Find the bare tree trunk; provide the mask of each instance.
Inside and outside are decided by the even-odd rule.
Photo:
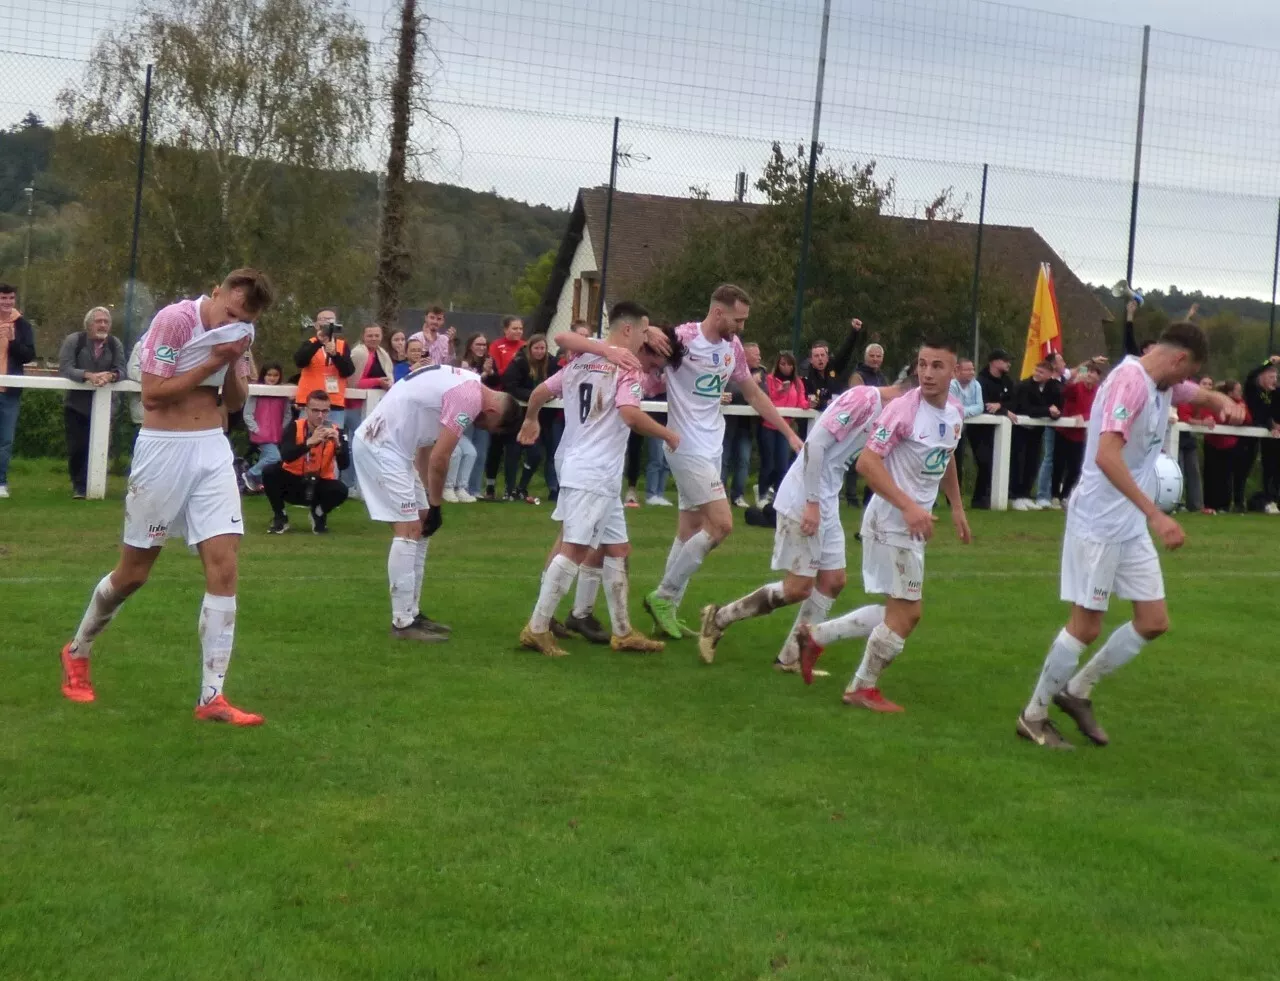
[[[396,73],[390,89],[391,114],[390,145],[388,154],[379,239],[379,250],[376,280],[377,320],[388,331],[395,331],[399,313],[401,290],[410,277],[409,257],[405,244],[406,162],[412,111],[412,97],[419,30],[416,0],[403,0]]]

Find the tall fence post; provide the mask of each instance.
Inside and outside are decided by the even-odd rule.
[[[988,180],[988,164],[983,164],[979,218],[975,254],[971,304],[971,318],[973,333],[972,356],[976,364],[980,357],[979,344],[979,306],[980,276]]]
[[[1144,26],[1135,145],[1134,166],[1132,182],[1131,205],[1126,272],[1126,283],[1132,286],[1135,251],[1137,214],[1138,210],[1146,93],[1149,59],[1150,26]]]
[[[801,244],[797,267],[795,305],[792,334],[792,350],[799,352],[804,306],[804,295],[808,253],[810,243],[813,203],[824,80],[831,4],[830,0],[824,0],[818,65],[803,218]]]
[[[109,439],[111,424],[112,392],[110,387],[104,386],[93,390],[90,417],[90,434],[88,452],[88,465],[85,491],[87,499],[96,500],[105,498],[108,464]]]
[[[153,65],[147,64],[139,144],[128,279],[126,283],[125,320],[125,341],[126,349],[131,347],[135,338],[134,321],[134,300],[143,187],[145,170],[145,157],[148,138],[149,112],[151,98]]]
[[[1267,349],[1264,353],[1267,357],[1275,353],[1274,340],[1276,317],[1277,289],[1277,278],[1280,273],[1280,202],[1278,202],[1277,211],[1277,224],[1276,241],[1273,262],[1273,277]]]
[[[618,159],[619,117],[615,116],[613,129],[610,174],[607,196],[604,240],[602,253],[600,294],[595,315],[596,336],[603,336],[604,309],[608,302],[606,294],[613,205]]]

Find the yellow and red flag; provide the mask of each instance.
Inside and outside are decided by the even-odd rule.
[[[1051,270],[1048,263],[1042,263],[1037,280],[1020,378],[1030,378],[1036,365],[1052,354],[1062,352],[1061,324]]]

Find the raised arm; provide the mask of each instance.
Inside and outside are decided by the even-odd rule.
[[[640,364],[635,355],[623,348],[615,347],[595,338],[583,337],[569,329],[556,335],[554,339],[557,347],[575,354],[591,354],[603,357],[624,370],[640,370]]]

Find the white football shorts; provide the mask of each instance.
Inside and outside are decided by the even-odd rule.
[[[789,516],[778,513],[771,569],[813,579],[819,571],[843,570],[847,566],[845,533],[837,515],[823,518],[816,533],[808,537],[801,532],[801,522]]]
[[[568,488],[562,486],[552,518],[562,523],[562,539],[564,543],[596,548],[602,545],[624,544],[629,541],[623,506],[618,494],[603,495],[579,488]]]
[[[241,503],[231,446],[221,429],[181,432],[142,428],[134,445],[125,505],[124,544],[144,549],[162,546],[169,537],[184,537],[191,547],[218,535],[243,534]]]
[[[357,432],[352,441],[353,462],[361,495],[371,519],[378,522],[397,523],[418,521],[420,510],[428,506],[427,494],[413,463],[387,447],[369,445]]]
[[[665,446],[663,450],[667,464],[676,482],[678,493],[678,508],[683,511],[695,510],[710,502],[727,499],[721,476],[722,454],[718,453],[713,457],[701,457],[678,453],[674,454]]]
[[[1121,543],[1099,543],[1068,533],[1064,536],[1061,567],[1061,599],[1089,610],[1106,612],[1111,596],[1130,601],[1154,601],[1166,598],[1158,554],[1148,533]]]

